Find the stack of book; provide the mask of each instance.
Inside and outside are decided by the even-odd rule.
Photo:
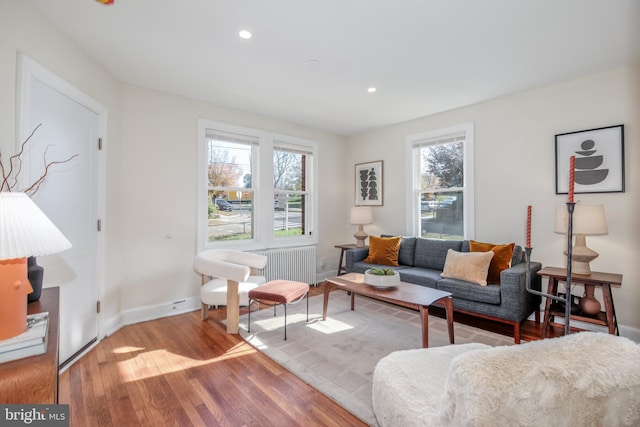
[[[48,312],[27,315],[27,330],[22,334],[0,341],[0,363],[6,362],[30,356],[42,354],[46,353],[47,347],[48,317]]]

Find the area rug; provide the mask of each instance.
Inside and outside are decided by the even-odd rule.
[[[280,306],[275,317],[271,308],[251,313],[251,333],[247,332],[247,314],[240,317],[240,335],[257,349],[370,425],[377,426],[371,403],[371,388],[374,367],[381,358],[394,351],[421,347],[421,326],[418,312],[356,295],[355,311],[350,311],[350,296],[340,290],[330,294],[327,321],[322,321],[323,295],[309,297],[309,322],[306,322],[306,306],[305,301],[287,307],[287,341],[284,340],[284,309]],[[455,344],[479,342],[495,346],[513,344],[513,338],[454,323]],[[449,345],[446,320],[429,315],[429,347]]]

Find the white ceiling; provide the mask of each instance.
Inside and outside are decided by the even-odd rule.
[[[235,0],[117,0],[109,7],[92,0],[31,0],[37,9],[123,82],[142,86],[343,135],[417,118],[513,93],[640,62],[640,0]],[[252,40],[242,40],[237,35],[240,29],[249,29],[253,34]],[[370,85],[378,88],[375,94],[366,93]],[[316,66],[309,65],[310,60],[319,61]]]

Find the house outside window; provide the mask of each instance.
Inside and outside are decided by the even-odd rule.
[[[228,247],[244,250],[306,245],[318,243],[315,235],[317,210],[315,183],[317,144],[313,141],[215,122],[202,119],[199,123],[199,149],[200,165],[198,197],[198,243],[199,249]]]
[[[423,237],[460,240],[473,236],[474,215],[473,210],[473,125],[469,123],[453,127],[409,136],[407,140],[408,160],[412,166],[409,169],[410,190],[408,211],[411,234]]]

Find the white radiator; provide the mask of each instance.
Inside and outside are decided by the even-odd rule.
[[[316,285],[316,250],[315,246],[299,247],[259,250],[254,252],[269,257],[264,272],[267,281],[276,280],[289,280],[303,282],[312,285]]]

